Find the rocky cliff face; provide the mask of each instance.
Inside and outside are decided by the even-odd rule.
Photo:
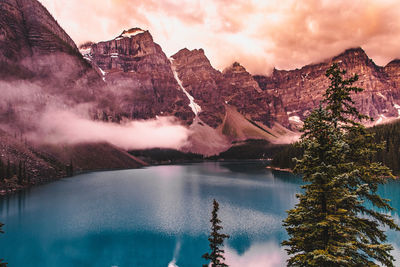
[[[383,70],[386,75],[387,73],[387,77],[389,81],[389,82],[394,89],[391,93],[392,93],[395,99],[400,99],[400,61],[399,59],[395,59],[387,64],[384,68]]]
[[[166,56],[159,45],[154,42],[150,32],[135,28],[128,31],[124,31],[121,35],[112,40],[98,43],[91,46],[89,52],[86,48],[85,58],[93,63],[99,70],[107,84],[116,94],[114,95],[116,104],[109,108],[111,112],[121,117],[125,117],[135,119],[148,119],[157,116],[171,115],[176,117],[189,124],[193,121],[194,115],[189,106],[189,100],[179,86],[177,81],[174,76],[169,59]]]
[[[48,11],[37,1],[29,0],[5,0],[0,2],[0,10],[1,14],[0,21],[0,61],[3,66],[7,64],[8,68],[1,68],[1,72],[3,76],[40,78],[42,79],[58,71],[63,71],[73,79],[83,72],[88,70],[88,66],[82,58],[75,44],[72,40],[58,24]],[[74,68],[69,67],[74,64]]]
[[[158,45],[154,43],[150,34],[146,31],[135,28],[124,32],[113,40],[92,45],[89,54],[86,49],[86,58],[98,67],[109,85],[120,88],[124,98],[120,103],[125,116],[136,118],[149,118],[163,114],[174,115],[189,124],[193,121],[194,114],[198,116],[199,120],[215,129],[222,127],[227,111],[227,107],[235,109],[247,119],[264,127],[271,128],[278,124],[293,130],[297,128],[312,109],[318,106],[329,83],[324,73],[334,61],[350,74],[357,73],[360,78],[356,85],[366,90],[353,96],[360,111],[372,117],[378,122],[398,116],[400,94],[397,88],[400,83],[399,73],[400,63],[394,60],[384,68],[376,65],[361,48],[350,49],[335,57],[319,64],[310,65],[291,71],[274,70],[271,76],[253,76],[242,66],[236,62],[221,72],[213,68],[202,49],[189,50],[182,49],[168,60]],[[197,106],[199,110],[191,112],[188,106]]]
[[[277,121],[287,125],[287,117],[279,98],[276,97],[268,92],[263,92],[252,76],[239,63],[235,63],[223,71],[222,73],[214,69],[205,55],[203,49],[189,51],[188,49],[183,49],[171,57],[174,59],[173,64],[183,85],[201,107],[202,112],[198,115],[203,121],[215,129],[222,124],[226,111],[225,106],[229,105],[234,107],[242,114],[250,119],[260,122],[266,125],[271,125]]]
[[[0,4],[0,77],[2,98],[0,100],[0,124],[6,118],[6,122],[13,121],[14,125],[20,127],[18,119],[25,116],[23,124],[33,120],[32,116],[46,107],[49,102],[56,102],[64,97],[69,99],[62,104],[69,102],[71,104],[94,101],[96,97],[96,92],[87,88],[99,88],[100,77],[83,58],[75,44],[45,8],[37,0],[2,0]]]
[[[27,56],[30,56],[36,53],[43,54],[49,54],[55,52],[78,53],[78,49],[72,40],[58,24],[51,15],[38,1],[26,0],[5,0],[0,2],[0,9],[2,13],[0,20],[0,47],[3,57],[12,60],[19,60]]]
[[[347,50],[343,53],[323,63],[306,66],[300,69],[289,71],[274,70],[271,76],[256,76],[254,77],[264,91],[273,93],[281,99],[287,113],[292,121],[305,118],[310,110],[318,106],[326,89],[329,85],[329,80],[325,75],[326,71],[332,63],[337,62],[342,69],[346,69],[349,75],[355,74],[359,74],[359,80],[355,85],[365,89],[364,92],[353,95],[353,99],[361,112],[370,116],[377,120],[381,118],[394,117],[398,115],[396,106],[399,101],[397,80],[398,82],[398,63],[394,61],[384,68],[377,66],[366,54],[361,48],[357,48]]]
[[[223,91],[219,87],[220,80],[224,78],[221,73],[213,68],[204,53],[202,49],[190,51],[187,49],[182,49],[179,52],[172,56],[173,60],[173,65],[183,86],[190,95],[194,98],[196,102],[201,108],[200,119],[210,126],[215,128],[222,123],[224,111]]]
[[[67,97],[71,103],[79,103],[93,101],[97,98],[96,90],[101,91],[101,78],[83,58],[75,44],[46,9],[37,0],[2,0],[0,4],[0,76],[1,80],[13,81],[23,79],[25,83],[33,83],[41,88],[41,98]],[[0,111],[6,111],[11,108],[17,113],[18,109],[13,107],[15,103],[4,103],[4,97],[0,103]],[[30,91],[29,87],[36,87],[26,84],[26,89]],[[36,103],[37,107],[45,107],[40,103]],[[88,88],[98,88],[92,91]],[[33,101],[32,97],[29,101]]]
[[[242,114],[254,121],[259,122],[267,126],[272,127],[275,123],[279,123],[287,127],[289,126],[288,118],[281,100],[278,96],[269,91],[262,91],[255,79],[247,72],[245,68],[236,62],[234,64],[223,71],[224,81],[219,85],[223,88],[227,88],[224,91],[226,92],[225,101],[229,104],[234,107]]]
[[[40,119],[42,114],[52,108],[63,110],[82,107],[101,107],[107,104],[112,98],[101,77],[89,63],[83,58],[75,44],[45,8],[36,0],[1,0],[0,5],[0,138],[0,156],[4,162],[9,160],[13,165],[25,161],[28,174],[33,182],[40,182],[44,179],[52,179],[65,175],[65,166],[71,158],[64,161],[57,155],[52,157],[46,148],[35,146],[26,141],[26,134],[40,127]],[[103,162],[112,161],[112,157],[118,157],[122,160],[113,162],[115,168],[128,166],[132,167],[143,166],[132,158],[125,160],[123,151],[112,148],[99,153],[103,158]],[[69,146],[64,146],[59,149],[64,150]],[[96,168],[105,168],[98,164]],[[76,154],[84,155],[81,151]]]
[[[347,70],[348,75],[359,74],[359,80],[355,85],[366,89],[361,93],[353,95],[353,99],[361,112],[375,119],[375,123],[380,123],[399,116],[400,104],[400,60],[394,60],[384,67],[377,66],[366,54],[361,48],[352,48],[333,58],[318,64],[308,65],[300,69],[288,71],[275,69],[270,76],[251,76],[240,63],[235,63],[221,73],[213,68],[202,49],[190,51],[187,49],[183,49],[173,56],[173,64],[183,85],[201,107],[200,119],[215,129],[220,126],[226,113],[227,105],[236,109],[240,114],[253,121],[268,127],[272,127],[277,123],[289,129],[296,129],[314,107],[318,106],[326,89],[329,85],[330,81],[324,74],[332,63],[338,63],[341,68]]]

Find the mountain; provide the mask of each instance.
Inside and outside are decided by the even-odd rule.
[[[16,132],[24,131],[33,127],[32,122],[37,120],[36,115],[52,105],[63,106],[72,106],[83,103],[94,102],[101,103],[100,97],[104,89],[101,78],[88,62],[83,58],[75,44],[72,40],[40,2],[33,0],[5,0],[0,2],[0,60],[0,88],[2,95],[0,102],[0,124],[6,124]]]
[[[94,144],[90,146],[86,144],[69,145],[63,144],[51,148],[29,141],[29,134],[38,130],[42,126],[41,117],[52,110],[87,110],[92,117],[105,107],[109,106],[113,99],[110,95],[110,91],[96,70],[84,59],[76,45],[41,3],[35,0],[2,0],[0,4],[0,90],[1,96],[0,101],[0,156],[3,163],[8,161],[13,165],[18,165],[20,161],[26,163],[27,172],[32,182],[36,183],[66,175],[65,167],[72,161],[77,170],[113,168],[131,168],[143,166],[145,164],[120,149],[108,144]],[[91,159],[91,164],[86,163],[82,158]],[[101,155],[101,160],[94,155],[94,151]]]
[[[239,63],[235,63],[222,72],[214,69],[202,49],[189,50],[184,48],[168,59],[159,45],[155,43],[149,32],[138,28],[134,28],[124,31],[118,36],[111,40],[97,43],[89,43],[80,47],[83,56],[102,76],[108,87],[119,94],[114,95],[116,105],[106,107],[106,112],[113,120],[118,121],[122,118],[137,119],[148,119],[160,116],[173,115],[188,126],[191,132],[188,142],[182,149],[184,151],[212,155],[227,149],[232,141],[254,138],[277,140],[281,134],[274,135],[266,134],[274,127],[282,128],[290,126],[287,114],[280,99],[273,94],[262,91],[257,82]],[[253,130],[239,129],[243,127]]]
[[[262,91],[257,83],[244,67],[236,63],[224,70],[222,73],[211,66],[210,62],[202,49],[194,50],[183,49],[172,56],[174,66],[176,70],[184,88],[192,95],[201,108],[200,118],[211,127],[215,128],[222,124],[226,112],[225,105],[229,105],[235,107],[241,114],[261,123],[270,126],[277,122],[288,125],[288,119],[279,98],[275,98],[274,95]]]
[[[329,81],[325,76],[326,71],[333,62],[338,63],[341,68],[347,70],[348,76],[355,73],[359,75],[359,81],[354,85],[364,88],[364,91],[352,96],[355,102],[357,107],[361,112],[370,116],[379,122],[390,117],[394,118],[399,115],[398,110],[400,102],[399,87],[398,78],[399,80],[399,61],[394,61],[390,63],[385,67],[377,66],[366,54],[361,48],[349,49],[337,56],[318,64],[308,65],[300,69],[288,71],[274,69],[273,73],[269,76],[254,76],[263,91],[271,92],[275,92],[282,102],[285,108],[290,120],[295,121],[302,120],[306,117],[310,110],[318,106],[326,89],[329,85]]]
[[[124,150],[103,142],[99,142],[50,145],[35,145],[26,142],[32,132],[38,132],[50,122],[43,119],[43,115],[59,112],[72,112],[91,122],[111,123],[122,127],[133,120],[144,120],[171,117],[188,131],[187,141],[180,149],[185,152],[193,152],[209,156],[217,154],[244,140],[264,140],[276,144],[291,142],[300,136],[298,130],[308,113],[318,105],[329,82],[324,73],[334,61],[348,71],[348,75],[355,73],[359,74],[358,86],[365,88],[363,92],[353,96],[359,110],[375,119],[375,125],[399,117],[400,101],[400,60],[394,60],[383,67],[375,64],[361,48],[348,49],[339,55],[317,64],[311,64],[295,70],[275,70],[269,75],[252,75],[237,61],[221,71],[214,68],[203,49],[182,49],[168,58],[148,31],[137,28],[125,30],[113,39],[96,43],[90,42],[78,47],[45,8],[36,0],[2,0],[0,4],[0,82],[0,129],[7,138],[3,139],[8,152],[2,156],[16,162],[23,155],[29,155],[31,161],[42,162],[39,169],[49,169],[60,170],[72,160],[77,169],[125,168],[142,166],[146,164],[126,154]]]
[[[164,53],[159,45],[154,42],[150,32],[134,28],[123,32],[117,37],[110,41],[106,41],[91,45],[91,47],[83,50],[86,59],[94,65],[100,72],[103,76],[104,81],[118,93],[115,97],[114,105],[107,107],[114,116],[124,117],[134,119],[147,119],[159,116],[172,115],[189,124],[193,121],[194,115],[189,106],[190,102],[180,87],[175,77],[169,60]]]
[[[85,61],[80,54],[78,49],[73,41],[40,2],[32,0],[2,0],[0,4],[1,17],[0,18],[0,63],[0,73],[3,78],[20,78],[29,79],[42,82],[47,85],[51,84],[56,85],[62,82],[64,87],[71,87],[79,83],[85,84],[96,81],[95,73]],[[59,89],[58,93],[63,92]],[[54,85],[52,90],[56,89]]]

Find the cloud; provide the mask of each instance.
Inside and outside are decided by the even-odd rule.
[[[87,90],[83,88],[76,89],[76,95],[82,101],[75,101],[65,94],[62,88],[45,87],[40,83],[19,80],[7,82],[0,80],[0,90],[2,94],[0,98],[0,127],[12,134],[22,134],[29,140],[39,144],[69,144],[103,142],[107,142],[124,149],[170,148],[178,149],[187,144],[187,140],[191,132],[188,128],[180,124],[173,117],[164,117],[148,120],[130,120],[126,118],[119,124],[90,119],[99,109],[98,105],[90,99],[86,101],[84,96]],[[112,97],[99,90],[97,102],[102,102],[106,97],[114,105]],[[113,90],[115,96],[119,91]]]
[[[204,48],[213,65],[221,70],[234,61],[239,61],[252,73],[268,73],[274,67],[282,69],[291,69],[322,60],[335,55],[350,47],[362,46],[377,63],[383,65],[392,59],[400,56],[398,45],[400,41],[400,2],[396,0],[359,0],[351,1],[339,0],[335,1],[307,0],[303,1],[285,0],[258,1],[238,0],[159,0],[140,1],[136,0],[107,0],[103,1],[87,0],[83,1],[75,0],[68,1],[40,0],[44,4],[78,44],[88,40],[98,41],[112,39],[125,29],[137,26],[150,30],[156,42],[160,44],[168,55],[172,55],[182,48]]]
[[[145,121],[127,121],[121,124],[90,120],[69,110],[59,110],[51,108],[44,112],[37,123],[38,129],[28,135],[30,140],[44,144],[71,144],[101,142],[107,142],[126,150],[130,149],[167,148],[179,149],[187,140],[189,133],[186,127],[180,125],[175,123],[173,118],[164,117]]]

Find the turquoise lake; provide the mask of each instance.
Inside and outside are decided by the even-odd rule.
[[[10,267],[49,267],[102,266],[111,267],[140,266],[169,267],[200,266],[204,263],[201,257],[208,249],[209,220],[214,197],[220,204],[219,216],[224,227],[224,232],[232,236],[225,244],[227,263],[232,267],[284,266],[287,257],[284,249],[278,244],[288,236],[281,225],[286,213],[297,202],[295,194],[300,192],[301,178],[288,173],[267,170],[262,162],[206,162],[193,164],[151,167],[140,169],[88,173],[60,180],[0,199],[0,221],[4,223],[5,234],[0,234],[0,258],[4,258]],[[392,205],[400,210],[400,182],[393,181],[379,189],[384,197],[392,199]],[[400,265],[400,233],[389,232],[389,241],[395,248],[393,254]],[[398,213],[394,211],[393,216],[400,223]]]

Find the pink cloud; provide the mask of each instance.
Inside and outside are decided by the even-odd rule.
[[[112,39],[124,29],[138,26],[150,30],[156,42],[160,44],[169,56],[184,47],[192,48],[204,48],[214,66],[221,70],[234,61],[240,61],[251,73],[268,73],[274,66],[281,69],[292,69],[333,56],[350,47],[362,46],[371,57],[379,64],[385,64],[392,59],[400,56],[398,45],[400,41],[400,2],[396,0],[382,0],[328,1],[312,0],[302,1],[284,0],[278,1],[216,0],[186,0],[182,1],[168,0],[157,1],[121,0],[106,0],[101,2],[93,0],[80,1],[74,0],[63,2],[52,0],[40,0],[54,16],[78,44],[90,40],[97,41]]]

